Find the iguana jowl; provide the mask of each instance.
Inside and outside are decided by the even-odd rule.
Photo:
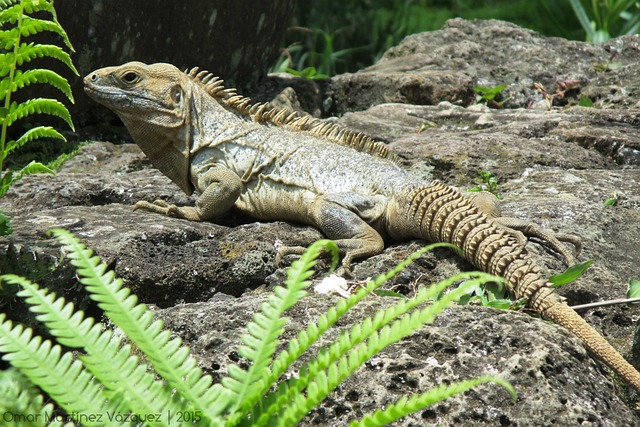
[[[426,185],[398,166],[384,146],[366,137],[294,112],[269,108],[266,104],[252,104],[249,100],[222,86],[222,81],[205,71],[183,72],[171,65],[132,62],[118,67],[102,68],[85,77],[85,91],[91,98],[113,110],[122,120],[136,142],[154,165],[188,194],[199,193],[195,207],[178,207],[161,201],[137,203],[135,207],[194,221],[216,220],[233,206],[256,219],[293,221],[313,225],[337,243],[344,257],[343,264],[347,269],[353,259],[379,254],[384,248],[383,236],[402,241],[418,238],[434,242],[450,242],[460,247],[465,258],[480,269],[505,278],[514,297],[527,299],[529,307],[566,328],[582,339],[586,346],[640,392],[640,373],[574,311],[565,304],[542,275],[524,246],[525,234],[542,238],[568,262],[572,262],[572,255],[559,240],[575,242],[571,237],[548,233],[524,221],[502,217],[489,199],[466,197],[456,190],[437,181]],[[302,247],[280,248],[279,254],[301,253]]]

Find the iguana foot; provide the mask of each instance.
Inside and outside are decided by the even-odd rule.
[[[134,211],[140,209],[160,214],[171,217],[186,219],[192,221],[200,221],[202,220],[198,212],[197,208],[191,207],[179,207],[174,204],[170,204],[163,200],[156,200],[152,203],[145,201],[140,201],[135,204],[133,209]]]
[[[577,236],[566,234],[556,233],[544,229],[535,223],[515,218],[503,217],[500,208],[499,201],[494,194],[484,191],[464,194],[468,200],[495,222],[505,228],[522,246],[526,245],[527,241],[529,237],[535,237],[544,241],[548,247],[560,255],[568,266],[574,265],[582,249],[581,239]],[[570,243],[575,247],[573,255],[562,242]]]
[[[576,259],[579,255],[582,249],[581,239],[577,236],[568,234],[556,233],[544,229],[535,223],[515,218],[503,217],[493,218],[495,222],[504,227],[515,232],[528,237],[534,237],[543,240],[549,248],[560,255],[568,266],[570,266],[576,263]],[[571,243],[574,247],[574,253],[571,252],[566,245],[561,242]]]

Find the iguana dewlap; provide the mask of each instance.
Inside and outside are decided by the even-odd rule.
[[[233,206],[256,219],[293,221],[313,225],[337,243],[344,257],[343,264],[348,270],[351,260],[379,254],[384,248],[383,236],[398,240],[422,239],[434,242],[450,242],[461,248],[463,256],[478,268],[505,278],[515,298],[526,298],[529,306],[546,317],[564,326],[583,340],[586,346],[640,392],[640,374],[609,343],[562,301],[541,274],[533,259],[526,251],[524,234],[541,238],[570,263],[573,256],[560,241],[578,242],[570,236],[553,235],[526,221],[500,217],[499,210],[490,198],[483,196],[466,197],[456,190],[437,181],[426,185],[396,164],[393,157],[383,145],[364,136],[298,113],[270,108],[265,104],[255,104],[222,86],[221,80],[204,71],[182,72],[170,64],[132,63],[100,69],[85,77],[85,91],[91,98],[113,110],[122,120],[136,142],[154,165],[188,194],[195,191],[199,196],[194,207],[178,207],[161,201],[137,203],[135,207],[194,221],[209,221],[221,217]],[[278,254],[300,253],[302,248],[285,247]]]

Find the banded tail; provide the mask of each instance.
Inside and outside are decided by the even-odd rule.
[[[473,204],[458,191],[439,182],[435,182],[430,185],[422,188],[413,193],[408,213],[408,220],[412,221],[419,237],[432,242],[449,242],[461,248],[463,257],[479,269],[506,279],[508,288],[516,298],[526,298],[528,306],[546,318],[561,325],[581,339],[589,350],[596,355],[635,389],[640,391],[640,373],[629,363],[596,331],[580,316],[563,301],[542,275],[531,256],[527,253],[522,243],[516,236],[515,232],[499,225]]]

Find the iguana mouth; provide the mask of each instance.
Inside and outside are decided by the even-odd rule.
[[[119,89],[106,88],[88,83],[86,78],[85,83],[84,90],[87,95],[95,101],[108,107],[118,107],[130,109],[144,107],[151,110],[156,110],[160,109],[170,111],[172,110],[172,106],[168,105],[156,99],[140,94],[130,94]]]

